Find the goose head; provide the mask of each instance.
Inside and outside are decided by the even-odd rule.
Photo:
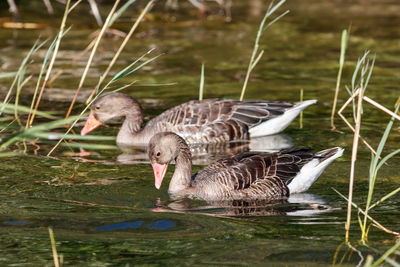
[[[81,131],[81,135],[85,135],[98,127],[102,124],[114,118],[121,117],[125,117],[133,121],[132,125],[134,125],[135,130],[139,130],[141,125],[143,121],[143,116],[142,109],[140,105],[135,99],[128,95],[120,93],[111,93],[103,96],[99,98],[93,103],[91,107],[91,111],[84,127]]]
[[[182,138],[175,134],[171,132],[162,132],[156,134],[150,139],[148,151],[148,155],[154,172],[155,180],[155,186],[158,190],[161,185],[165,175],[169,163],[173,160],[177,158],[179,153],[179,140],[184,142]]]

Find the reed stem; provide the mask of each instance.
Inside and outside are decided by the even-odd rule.
[[[331,121],[331,126],[332,130],[335,130],[336,128],[334,124],[334,117],[336,109],[337,102],[340,85],[344,63],[346,50],[347,46],[348,37],[347,30],[343,30],[342,32],[341,43],[341,50],[339,64],[339,68],[337,78],[336,87],[333,105],[330,119]]]
[[[145,15],[151,8],[154,4],[155,0],[152,0],[148,2],[148,3],[132,27],[117,51],[108,66],[105,72],[101,76],[99,81],[97,85],[92,91],[86,102],[86,104],[90,102],[93,97],[96,93],[101,84],[107,76],[109,72],[113,66],[120,55],[122,51],[133,34],[141,21],[142,21]]]
[[[39,94],[35,107],[32,113],[32,115],[30,119],[29,125],[32,125],[37,110],[42,96],[46,85],[51,73],[59,48],[62,37],[64,34],[64,30],[66,22],[67,17],[69,12],[68,12],[71,0],[68,0],[65,9],[62,21],[60,27],[57,40],[51,60],[48,67],[47,72],[40,91]]]
[[[201,69],[201,76],[199,88],[199,100],[203,100],[204,84],[204,64],[203,62]]]
[[[302,129],[303,129],[303,111],[300,112],[299,124],[299,128]],[[300,89],[300,102],[302,102],[303,101],[304,91],[303,89],[304,88]]]
[[[67,118],[69,117],[75,103],[78,95],[82,87],[86,77],[89,69],[92,62],[98,46],[105,32],[109,25],[109,22],[118,5],[119,4],[120,0],[116,0],[112,8],[109,13],[105,22],[97,38],[90,55],[84,71],[79,84],[72,101],[65,117]]]
[[[354,176],[355,170],[355,164],[357,157],[360,129],[361,121],[362,99],[363,94],[364,90],[360,87],[358,90],[358,96],[357,109],[355,126],[355,130],[353,138],[353,142],[351,162],[350,178],[349,185],[348,201],[347,212],[347,218],[345,226],[346,233],[345,238],[346,236],[346,243],[348,240],[349,236],[349,232],[351,221],[351,213],[353,193]]]

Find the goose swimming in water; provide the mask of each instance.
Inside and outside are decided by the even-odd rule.
[[[179,134],[189,143],[217,143],[268,135],[272,135],[282,131],[297,117],[300,112],[310,105],[316,103],[316,100],[309,100],[295,103],[266,101],[261,100],[253,101],[245,101],[210,99],[206,100],[193,100],[167,110],[158,116],[152,119],[142,128],[143,118],[143,111],[138,101],[128,95],[120,93],[112,93],[101,97],[94,102],[91,107],[91,112],[80,134],[85,135],[112,118],[119,117],[126,117],[117,137],[117,144],[124,146],[147,145],[151,137],[158,132],[170,131]]]
[[[168,191],[173,198],[188,197],[206,200],[272,199],[286,197],[290,194],[304,192],[312,185],[329,164],[342,155],[344,150],[338,146],[312,154],[310,148],[300,148],[284,149],[279,152],[258,154],[252,153],[246,153],[219,160],[201,170],[192,176],[192,169],[191,154],[188,146],[183,138],[172,132],[162,132],[155,135],[150,139],[148,154],[154,171],[155,181],[155,187],[159,189],[164,178],[168,164],[174,159],[176,163],[174,173],[170,182]]]

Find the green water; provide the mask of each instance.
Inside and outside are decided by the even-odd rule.
[[[374,227],[370,229],[368,247],[358,243],[360,235],[356,212],[353,216],[350,240],[357,252],[343,244],[346,203],[331,187],[347,194],[352,133],[338,117],[336,125],[340,132],[331,132],[329,119],[337,73],[341,31],[351,25],[351,34],[344,72],[343,83],[349,85],[357,58],[367,49],[376,55],[376,63],[367,95],[392,110],[399,93],[398,87],[400,54],[399,5],[396,1],[292,1],[284,4],[291,12],[268,30],[262,39],[260,48],[266,51],[251,76],[245,98],[297,101],[302,87],[305,99],[317,99],[319,104],[306,108],[302,130],[297,119],[284,133],[294,146],[310,146],[317,150],[335,146],[345,147],[345,154],[331,165],[305,195],[300,198],[261,207],[257,210],[236,210],[229,207],[205,207],[206,203],[196,201],[191,203],[192,210],[183,212],[178,209],[182,203],[174,203],[168,198],[166,182],[159,191],[154,188],[152,169],[138,153],[122,153],[119,149],[92,151],[92,156],[80,158],[77,149],[59,148],[51,158],[45,157],[51,146],[40,141],[37,156],[33,152],[35,147],[29,146],[29,156],[3,158],[0,162],[0,266],[38,266],[53,265],[48,226],[53,227],[58,251],[66,266],[149,265],[208,265],[313,266],[338,264],[355,266],[370,253],[376,258],[395,243],[395,238]],[[158,3],[151,17],[139,27],[138,34],[129,43],[112,72],[117,72],[149,49],[155,47],[154,55],[164,53],[160,58],[134,75],[119,82],[120,86],[137,78],[139,84],[177,84],[170,86],[147,87],[138,85],[124,90],[135,97],[144,105],[147,119],[181,102],[197,98],[201,64],[205,63],[205,97],[238,98],[259,23],[267,7],[263,1],[233,1],[231,22],[227,24],[222,16],[212,15],[206,19],[198,19],[196,10],[182,0],[180,9],[167,15],[162,4]],[[41,30],[16,30],[0,28],[0,67],[2,72],[15,71],[38,36],[52,37],[57,33],[63,8],[62,4],[54,3],[57,16],[53,19],[48,16],[41,1],[20,1],[19,7],[23,20],[48,25]],[[54,69],[61,69],[90,42],[89,35],[97,28],[85,3],[67,21],[72,28],[63,42]],[[85,66],[87,55],[60,76],[46,92],[41,109],[58,111],[64,115]],[[92,89],[122,40],[109,37],[100,46],[83,89],[83,95]],[[361,133],[375,148],[389,118],[366,104]],[[371,212],[372,216],[388,229],[400,231],[399,197],[394,195]],[[354,202],[364,206],[368,188],[369,151],[361,144],[356,173]],[[378,199],[399,186],[400,157],[396,157],[380,171],[374,199]],[[129,12],[115,27],[127,32],[138,7],[144,7],[143,1]],[[397,150],[400,138],[398,122],[388,140],[387,151]],[[31,80],[23,90],[22,104],[29,105],[34,84]],[[204,163],[233,152],[229,150],[212,153],[199,158]],[[114,135],[118,132],[118,124],[96,130],[93,134]],[[29,70],[37,76],[44,50],[40,50]],[[4,2],[0,10],[0,19],[12,20]],[[0,80],[0,92],[3,98],[11,80]],[[343,104],[348,95],[343,89],[340,94],[339,107]],[[104,4],[100,8],[104,18],[111,5]],[[80,101],[76,108],[76,114],[84,107]],[[248,149],[227,146],[237,152]],[[246,212],[240,216],[229,216],[236,212]],[[171,177],[173,168],[168,168],[167,177]],[[349,108],[344,114],[351,116]]]

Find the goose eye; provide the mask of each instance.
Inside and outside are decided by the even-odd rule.
[[[95,109],[98,110],[100,109],[100,106],[95,106]]]
[[[157,152],[156,155],[158,157],[162,154],[159,152]]]

